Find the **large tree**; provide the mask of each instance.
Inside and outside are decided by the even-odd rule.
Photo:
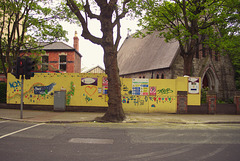
[[[19,54],[20,50],[28,50],[36,48],[38,46],[36,42],[42,42],[44,41],[51,42],[65,38],[66,33],[63,29],[61,25],[54,21],[55,17],[53,14],[49,0],[40,0],[42,1],[34,0],[2,0],[0,4],[0,48],[1,68],[7,78],[7,72],[11,72],[13,62]]]
[[[82,27],[82,36],[86,39],[90,40],[91,42],[101,46],[104,51],[104,57],[105,71],[108,77],[108,98],[109,96],[108,105],[108,109],[104,116],[100,119],[104,121],[117,122],[125,120],[125,115],[122,108],[121,93],[121,84],[119,76],[119,72],[117,60],[117,51],[121,36],[120,35],[120,20],[126,15],[127,11],[125,7],[130,0],[124,0],[122,3],[117,0],[97,0],[93,1],[85,0],[78,2],[75,0],[66,0],[66,3],[70,10],[76,17],[80,23]],[[94,19],[98,21],[101,25],[100,31],[102,32],[102,37],[98,37],[91,34],[89,30],[88,25],[89,19]],[[116,33],[114,36],[114,29],[115,29]],[[68,16],[72,16],[69,13]]]
[[[226,0],[223,9],[225,12],[225,14],[222,14],[220,18],[220,23],[217,24],[221,38],[214,42],[216,43],[223,48],[225,52],[224,53],[229,55],[230,57],[235,70],[235,76],[236,86],[239,91],[240,87],[240,44],[239,46],[240,38],[240,1],[238,0]]]
[[[164,36],[166,41],[175,40],[179,42],[180,50],[180,54],[184,60],[184,75],[188,75],[191,76],[192,63],[194,55],[198,49],[198,45],[200,44],[208,45],[214,49],[218,47],[215,43],[220,37],[217,26],[218,23],[223,23],[226,18],[227,18],[226,9],[229,1],[237,1],[235,0],[228,0],[224,1],[220,0],[132,0],[130,6],[137,16],[140,16],[139,24],[149,31],[151,31],[146,33],[150,33],[156,30],[160,31],[160,36]]]

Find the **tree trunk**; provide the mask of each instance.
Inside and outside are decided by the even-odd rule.
[[[108,77],[108,98],[109,96],[108,105],[108,109],[104,116],[101,118],[105,121],[110,122],[120,122],[124,120],[125,119],[125,115],[123,111],[121,97],[121,84],[119,76],[119,72],[117,60],[117,52],[116,50],[113,54],[110,50],[109,52],[105,51],[104,62],[105,60],[106,73]]]
[[[197,47],[195,47],[199,44],[198,43],[197,39],[194,39],[192,38],[189,43],[189,45],[186,44],[185,47],[182,45],[180,45],[181,55],[183,57],[184,61],[184,72],[183,74],[188,76],[192,76],[193,62],[193,58],[197,50]],[[185,48],[187,49],[185,52]]]
[[[117,50],[115,46],[114,47],[113,36],[113,26],[111,21],[111,17],[107,11],[107,8],[102,14],[101,28],[103,35],[102,39],[103,41],[102,46],[104,50],[104,58],[105,70],[108,77],[108,98],[109,96],[108,105],[108,109],[104,116],[101,118],[103,121],[112,122],[120,122],[124,120],[125,119],[125,115],[123,111],[121,97],[121,85],[117,60]]]
[[[5,60],[3,59],[3,55],[2,51],[0,51],[1,57],[1,62],[3,69],[4,74],[7,79],[7,71],[5,65]]]
[[[192,63],[193,59],[193,55],[195,54],[192,53],[188,53],[190,54],[185,54],[183,55],[184,63],[184,75],[191,76],[192,75],[192,71],[193,61]]]
[[[119,72],[117,60],[117,47],[119,43],[120,37],[120,19],[126,15],[125,7],[126,3],[130,2],[129,0],[125,0],[123,4],[123,8],[124,12],[119,15],[118,12],[118,0],[112,1],[95,0],[96,4],[100,7],[100,15],[96,15],[91,12],[88,0],[84,6],[86,15],[90,18],[96,18],[101,24],[101,29],[103,36],[100,38],[94,36],[89,32],[88,27],[87,17],[84,18],[75,2],[72,0],[67,0],[67,4],[71,10],[78,18],[83,27],[82,36],[87,39],[96,44],[101,45],[104,51],[104,58],[105,70],[108,77],[108,98],[109,96],[108,105],[108,110],[102,118],[97,118],[97,121],[118,122],[124,121],[125,117],[122,106],[121,93],[121,84],[119,76]],[[117,24],[117,38],[114,45],[113,29]],[[115,21],[111,21],[116,17]]]

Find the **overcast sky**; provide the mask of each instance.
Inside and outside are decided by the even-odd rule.
[[[78,26],[74,24],[64,23],[63,26],[64,30],[68,31],[68,36],[69,42],[64,42],[73,47],[73,39],[75,32],[76,31],[77,31],[79,39],[79,51],[83,57],[82,58],[82,68],[86,68],[89,69],[98,65],[105,69],[105,67],[103,61],[103,50],[101,46],[94,44],[88,40],[84,39],[81,35],[81,31],[82,31],[81,27]],[[128,28],[132,29],[131,30],[130,34],[132,34],[139,28],[137,25],[137,20],[130,20],[129,18],[125,18],[121,20],[121,41],[119,47],[120,47],[127,36],[128,32]],[[102,35],[101,31],[100,30],[100,24],[96,21],[92,21],[89,25],[89,29],[91,33],[95,36],[101,37]]]

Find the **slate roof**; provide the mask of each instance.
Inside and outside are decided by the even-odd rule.
[[[43,50],[48,51],[74,51],[81,57],[83,56],[74,48],[62,42],[54,42],[52,43],[42,42],[38,44],[40,45],[38,46],[42,46],[44,48],[40,48]]]
[[[134,38],[133,36],[127,37],[118,52],[118,62],[120,73],[120,75],[123,75],[135,73],[146,71],[149,71],[159,69],[169,68],[171,65],[177,53],[178,53],[179,45],[177,41],[166,43],[163,38],[158,37],[159,33],[159,32],[156,31],[151,34],[143,38]]]
[[[83,70],[82,73],[88,73],[97,68],[98,68],[104,72],[106,71],[100,66],[98,65],[89,69]]]

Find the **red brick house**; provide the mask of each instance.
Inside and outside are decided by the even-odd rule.
[[[41,65],[37,65],[39,69],[36,70],[45,71],[60,71],[68,73],[80,73],[81,71],[81,59],[82,55],[79,52],[79,39],[77,36],[76,31],[75,33],[73,47],[70,46],[62,42],[46,43],[40,43],[40,46],[43,46],[42,50],[46,51],[44,52],[46,53],[41,55]],[[21,52],[24,53],[24,51]],[[28,54],[27,54],[25,55],[30,55]]]

